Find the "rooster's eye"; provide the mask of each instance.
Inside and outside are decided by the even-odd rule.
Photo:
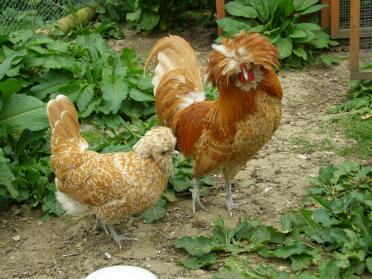
[[[165,155],[166,153],[166,151],[164,151],[160,154]]]

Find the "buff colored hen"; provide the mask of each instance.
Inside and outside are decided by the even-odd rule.
[[[279,67],[278,54],[276,47],[262,35],[255,33],[246,34],[242,32],[234,38],[223,39],[220,45],[215,44],[207,62],[205,79],[219,89],[219,98],[213,101],[206,100],[203,88],[203,78],[199,66],[198,60],[191,46],[182,38],[170,35],[159,40],[152,49],[146,63],[145,68],[154,56],[158,57],[153,80],[156,109],[159,121],[172,129],[177,138],[179,149],[187,157],[195,158],[194,167],[195,184],[192,193],[193,201],[192,205],[194,213],[196,204],[203,208],[199,195],[199,178],[204,175],[218,172],[222,172],[225,178],[226,186],[226,206],[231,217],[233,208],[237,207],[232,198],[231,181],[246,163],[272,136],[279,126],[281,117],[281,109],[282,89],[273,67]]]
[[[132,151],[126,153],[120,152],[105,154],[101,154],[88,150],[88,145],[85,139],[81,136],[77,113],[73,104],[65,95],[59,95],[56,99],[49,101],[47,109],[50,127],[52,132],[51,141],[52,154],[51,159],[51,166],[56,176],[57,199],[68,214],[91,212],[100,220],[106,233],[110,232],[115,242],[120,246],[120,241],[132,239],[122,235],[118,235],[112,225],[126,216],[139,213],[151,207],[160,197],[167,185],[168,178],[172,172],[172,155],[179,153],[174,150],[176,140],[169,128],[163,127],[157,127],[147,132],[143,138],[137,142]]]

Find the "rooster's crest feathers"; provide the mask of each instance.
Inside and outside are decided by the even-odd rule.
[[[212,46],[214,50],[211,53],[207,67],[207,80],[217,87],[228,86],[230,81],[230,77],[240,73],[239,65],[243,63],[248,64],[253,71],[258,67],[262,67],[269,70],[273,67],[279,67],[279,62],[278,58],[279,54],[275,46],[262,35],[258,33],[252,33],[246,34],[242,32],[236,38],[231,38],[223,39],[220,45],[215,44]]]

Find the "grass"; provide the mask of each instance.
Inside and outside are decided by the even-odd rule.
[[[296,152],[304,154],[309,154],[313,153],[317,151],[328,151],[335,150],[335,147],[330,139],[326,138],[320,139],[321,140],[312,141],[309,139],[302,137],[296,137],[298,138],[294,138],[291,142],[293,145],[292,149]]]

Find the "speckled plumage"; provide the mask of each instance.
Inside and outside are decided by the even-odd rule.
[[[172,155],[176,142],[171,130],[165,127],[157,127],[147,132],[145,136],[134,146],[132,151],[125,153],[121,152],[105,154],[101,154],[88,150],[87,142],[80,136],[78,119],[74,106],[67,97],[60,95],[48,103],[48,116],[52,132],[51,143],[52,154],[51,159],[51,166],[56,175],[57,199],[61,202],[67,213],[76,213],[86,211],[91,211],[105,224],[112,224],[126,216],[139,213],[151,207],[160,197],[167,185],[168,178],[172,171]]]
[[[281,115],[281,107],[282,89],[279,81],[272,67],[279,67],[278,50],[263,36],[257,33],[246,34],[242,32],[235,37],[222,40],[221,45],[214,45],[206,67],[206,80],[218,88],[220,94],[217,100],[212,101],[204,100],[200,97],[193,102],[184,102],[186,97],[202,90],[202,81],[196,56],[191,47],[186,41],[177,36],[170,36],[159,40],[152,49],[146,64],[157,54],[156,74],[153,81],[155,86],[156,108],[158,117],[161,122],[172,128],[177,138],[179,148],[186,157],[194,157],[194,174],[196,179],[207,174],[222,171],[225,177],[228,190],[229,210],[231,214],[232,203],[230,182],[238,172],[245,164],[272,136],[279,126]],[[193,199],[193,210],[195,210],[195,199],[200,199],[197,193]]]

